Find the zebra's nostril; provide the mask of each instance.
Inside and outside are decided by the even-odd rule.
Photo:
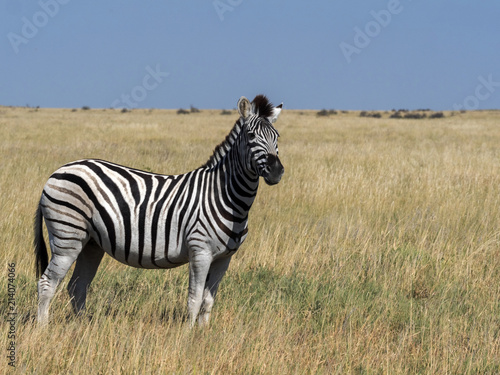
[[[269,154],[267,158],[267,163],[269,166],[273,166],[278,160],[278,159],[275,155],[271,154]]]

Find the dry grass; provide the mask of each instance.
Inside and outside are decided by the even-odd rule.
[[[36,312],[36,288],[31,241],[33,214],[45,180],[60,165],[79,158],[95,157],[161,173],[181,173],[201,165],[230,130],[235,119],[212,110],[180,117],[173,111],[82,111],[12,108],[0,107],[0,185],[2,214],[0,218],[0,297],[7,302],[7,263],[16,262],[16,326],[17,372],[45,374],[254,373],[374,374],[383,373],[500,373],[500,112],[474,112],[433,120],[405,120],[360,118],[356,112],[321,119],[312,112],[284,111],[277,125],[280,130],[280,152],[285,169],[283,181],[275,187],[262,186],[250,216],[250,235],[234,258],[221,286],[209,329],[188,331],[185,320],[187,268],[165,271],[129,269],[106,256],[91,289],[86,317],[73,317],[64,284],[52,305],[53,323],[44,331],[33,323]],[[0,321],[0,346],[7,349],[8,322]],[[0,373],[7,367],[7,359],[2,355]],[[1,302],[2,317],[7,315],[7,303]]]

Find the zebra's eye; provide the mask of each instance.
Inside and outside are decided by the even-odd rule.
[[[249,141],[253,142],[254,140],[255,142],[256,137],[254,133],[252,132],[248,132],[248,137]]]

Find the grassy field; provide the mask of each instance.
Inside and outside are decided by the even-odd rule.
[[[201,166],[230,130],[236,118],[211,111],[181,116],[172,111],[137,110],[127,113],[110,110],[61,110],[0,107],[0,295],[1,299],[0,344],[0,374],[8,369],[9,329],[8,263],[15,262],[15,300],[17,312],[15,323],[16,369],[11,373],[64,374],[224,374],[395,374],[399,373],[482,374],[500,373],[500,112],[469,112],[439,119],[414,120],[361,118],[357,112],[320,117],[311,111],[284,111],[276,125],[280,132],[280,155],[286,171],[281,183],[269,188],[263,182],[250,215],[248,240],[236,254],[221,285],[209,329],[188,330],[186,321],[187,267],[168,271],[132,269],[106,256],[90,290],[87,314],[79,318],[72,315],[64,281],[51,305],[52,322],[46,330],[36,327],[36,283],[32,243],[32,218],[45,181],[58,166],[77,159],[95,157],[159,173],[178,174]]]

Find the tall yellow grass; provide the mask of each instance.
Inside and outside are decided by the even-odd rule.
[[[16,309],[16,372],[46,374],[111,374],[218,373],[310,374],[447,373],[465,374],[500,373],[500,112],[471,112],[434,120],[369,119],[352,112],[323,118],[310,111],[284,111],[276,125],[280,132],[280,155],[286,171],[281,184],[271,187],[262,184],[250,216],[249,238],[234,257],[220,288],[209,329],[188,331],[186,321],[187,267],[166,271],[130,269],[106,256],[90,289],[87,315],[73,317],[67,295],[65,280],[51,306],[52,322],[46,330],[36,327],[36,284],[32,246],[32,219],[44,182],[58,166],[77,159],[95,157],[159,173],[178,174],[195,168],[204,163],[230,130],[237,116],[220,116],[217,110],[181,116],[172,111],[135,110],[126,114],[111,110],[80,111],[0,107],[0,184],[1,198],[0,233],[1,317],[8,316],[8,264],[15,261]],[[0,323],[0,348],[7,353],[10,324],[5,317]],[[1,355],[0,373],[10,369],[6,355]]]

